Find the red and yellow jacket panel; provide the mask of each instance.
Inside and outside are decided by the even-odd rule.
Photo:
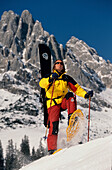
[[[68,75],[64,73],[60,75],[55,81],[54,89],[53,94],[51,106],[53,106],[57,104],[59,104],[63,101],[62,100],[68,92],[68,90],[69,90],[73,92],[77,95],[84,98],[84,97],[87,92],[83,89],[81,87],[73,78]],[[52,78],[52,74],[47,76],[46,77],[41,79],[39,83],[40,87],[45,89],[47,102],[47,108],[51,107],[50,106],[51,99],[53,87],[53,83],[51,83],[48,81]],[[58,75],[58,73],[54,70],[54,73],[55,71]]]

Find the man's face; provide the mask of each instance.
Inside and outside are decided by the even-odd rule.
[[[57,60],[55,64],[55,68],[53,68],[59,72],[61,72],[63,69],[63,62],[61,60]]]

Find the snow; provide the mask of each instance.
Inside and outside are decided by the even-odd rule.
[[[50,156],[47,156],[27,166],[27,169],[21,169],[23,170],[48,169],[50,170],[50,167],[52,167],[51,169],[64,169],[68,168],[78,170],[83,170],[85,167],[85,170],[89,169],[90,170],[92,169],[97,170],[97,169],[102,170],[110,170],[110,160],[111,156],[110,155],[112,152],[112,146],[110,141],[112,140],[112,108],[103,107],[101,111],[95,111],[91,110],[90,112],[91,116],[89,117],[91,118],[90,123],[90,141],[91,142],[87,143],[87,134],[88,120],[86,119],[85,129],[84,130],[83,134],[80,138],[84,144],[80,145],[77,145],[77,141],[80,139],[78,135],[78,140],[74,138],[74,146],[67,148],[67,145],[63,146],[62,147],[60,137],[65,140],[66,138],[67,116],[67,112],[63,112],[65,119],[60,121],[58,144],[58,148],[63,147],[64,149],[55,155]],[[0,116],[12,116],[12,118],[21,118],[30,119],[28,120],[34,119],[36,123],[36,125],[24,125],[20,127],[19,127],[15,125],[15,129],[7,128],[0,129],[0,139],[2,143],[4,154],[5,156],[5,152],[8,144],[8,140],[12,139],[14,144],[16,143],[17,148],[19,148],[24,135],[28,136],[29,140],[30,148],[31,150],[34,146],[37,150],[39,145],[40,140],[45,134],[45,127],[43,126],[42,115],[37,115],[41,118],[32,116],[16,114],[15,115],[11,113],[7,114],[3,113],[5,114]],[[10,103],[16,102],[20,97],[21,96],[16,94],[16,95],[4,90],[0,89],[0,109],[5,108],[7,108]],[[99,97],[111,104],[112,104],[112,89],[106,89],[106,90],[99,94]],[[86,118],[88,114],[88,108],[84,108],[79,105],[78,104],[78,109],[81,109],[85,116]],[[28,90],[30,89],[30,94],[35,93],[30,88],[31,87],[27,85]],[[81,102],[85,102],[88,103],[89,101],[81,98]],[[79,96],[76,100],[80,100]],[[43,165],[47,163],[48,167],[45,165]],[[1,127],[3,125],[1,124],[0,124]],[[32,102],[33,104],[33,100],[32,98]],[[39,104],[37,101],[37,105]],[[37,169],[37,165],[38,163],[38,167]],[[87,164],[88,161],[88,166]]]
[[[6,108],[10,105],[9,104],[15,103],[20,97],[20,95],[14,94],[11,93],[5,90],[1,89],[0,90],[0,109]]]
[[[8,144],[8,140],[13,139],[14,144],[16,143],[18,149],[25,134],[26,135],[27,135],[29,139],[30,148],[31,150],[34,146],[37,150],[39,145],[40,140],[45,134],[45,130],[46,130],[42,123],[41,119],[39,124],[39,122],[38,118],[33,116],[32,117],[27,115],[21,115],[23,119],[24,117],[26,120],[28,116],[29,118],[27,119],[36,119],[37,122],[36,125],[30,125],[32,126],[26,125],[19,127],[14,128],[16,129],[7,128],[9,129],[1,129],[0,132],[0,139],[2,142],[2,143],[4,150],[4,154],[5,156],[5,151]],[[112,134],[112,114],[110,114],[112,111],[111,109],[106,108],[107,110],[105,113],[105,108],[100,112],[97,111],[95,112],[91,110],[90,132],[90,141],[92,141],[95,139],[103,137],[106,137]],[[67,118],[67,113],[65,112],[63,112],[63,116],[64,115],[66,119],[60,122],[58,142],[58,148],[63,147],[63,148],[67,147],[66,142],[64,147],[64,143],[61,143],[66,140],[66,136]],[[77,142],[82,140],[84,144],[85,143],[87,142],[87,125],[88,121],[86,119],[86,127],[84,130],[84,135],[81,134],[81,136],[76,136],[74,139],[74,144],[72,141],[72,145],[76,145],[77,145]],[[88,109],[81,108],[81,106],[78,106],[83,112],[85,115],[85,117],[88,113]],[[17,118],[21,117],[18,114]],[[43,144],[46,145],[46,143]],[[14,114],[13,117],[14,119]],[[62,122],[64,123],[61,123]]]
[[[14,71],[9,71],[6,73],[0,74],[0,81],[2,81],[4,75],[8,75],[6,76],[10,77],[11,80],[13,76],[14,79],[14,75],[17,73]]]
[[[72,169],[79,170],[88,170],[86,169],[93,170],[111,170],[112,156],[112,135],[110,136],[105,138],[101,138],[87,143],[85,144],[75,146],[68,148],[63,149],[57,153],[53,155],[49,156],[47,156],[30,164],[25,167],[24,167],[19,170],[38,170],[36,169],[43,170],[74,170]]]
[[[29,137],[28,138],[30,143],[30,150],[32,150],[32,149],[35,145],[35,149],[38,149],[40,140],[40,138],[42,138],[45,131],[43,127],[35,127],[31,126],[33,127],[27,127],[12,129],[8,128],[10,129],[2,130],[0,132],[0,139],[2,142],[2,147],[5,149],[7,148],[8,143],[8,139],[9,140],[13,139],[13,143],[16,144],[17,144],[17,148],[19,149],[21,143],[23,138],[24,138],[25,135]],[[4,150],[4,155],[4,157],[6,153],[5,152],[6,150]]]
[[[26,48],[23,50],[23,62],[25,63],[26,60],[25,60]]]
[[[100,94],[103,99],[104,100],[108,101],[108,103],[112,104],[112,95],[109,94],[112,94],[112,89],[107,88],[104,92],[103,90],[101,94],[100,92]]]

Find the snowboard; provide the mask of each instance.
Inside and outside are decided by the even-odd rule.
[[[85,123],[85,119],[84,115],[80,109],[79,109],[74,112],[73,113],[70,118],[68,127],[66,129],[67,143],[68,145],[70,141],[71,142],[73,138],[77,136],[77,134],[83,132],[79,130],[84,127],[82,125],[86,124]],[[52,154],[54,154],[60,151],[61,150],[63,149],[61,148],[59,149],[58,149]]]
[[[40,70],[41,78],[45,77],[46,75],[51,73],[51,52],[49,48],[46,44],[39,44],[39,50],[40,64]],[[44,118],[44,124],[46,128],[47,126],[47,121],[48,117],[47,108],[45,97],[45,89],[41,88],[41,99],[43,104]]]

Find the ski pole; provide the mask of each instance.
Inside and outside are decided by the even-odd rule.
[[[50,107],[51,107],[53,95],[55,82],[55,78],[53,81],[53,87],[51,96]],[[45,133],[45,137],[43,138],[47,139],[47,135],[48,125],[48,121],[47,123],[46,132]]]
[[[89,97],[89,109],[88,122],[88,143],[89,141],[89,136],[90,124],[90,105],[91,97]]]
[[[47,136],[48,124],[47,125],[45,133],[45,136],[43,137],[46,141],[47,137]]]

